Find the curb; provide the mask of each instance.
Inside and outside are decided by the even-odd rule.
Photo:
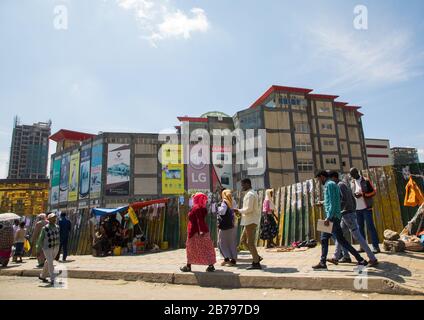
[[[132,272],[79,270],[67,270],[67,274],[68,278],[83,279],[108,280],[143,281],[153,283],[159,283],[181,285],[194,285],[202,287],[212,287],[233,289],[242,288],[273,289],[312,290],[343,290],[367,293],[372,293],[402,295],[424,295],[424,292],[398,283],[389,279],[380,277],[368,277],[367,287],[363,289],[358,290],[354,288],[354,278],[338,277],[298,276],[272,276],[252,275],[250,276],[217,272],[212,274],[200,272],[188,273]],[[1,276],[39,277],[40,269],[22,270],[12,270],[4,269],[0,271]]]

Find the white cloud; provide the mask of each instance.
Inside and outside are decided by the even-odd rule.
[[[335,72],[337,76],[334,81],[327,84],[326,89],[330,89],[340,85],[349,86],[355,86],[360,84],[371,85],[383,85],[402,82],[422,74],[422,59],[424,56],[423,52],[414,52],[413,47],[413,40],[408,32],[403,31],[387,32],[384,37],[373,37],[370,33],[354,31],[350,32],[346,32],[340,29],[317,28],[310,31],[313,38],[313,46],[317,57],[322,60],[331,61],[330,69]]]
[[[184,13],[182,10],[172,7],[169,0],[116,0],[120,8],[133,11],[135,17],[143,32],[143,38],[148,39],[155,47],[158,41],[171,38],[177,38],[190,39],[193,32],[207,32],[210,26],[207,16],[204,10],[200,8],[192,8],[189,14]]]
[[[9,165],[8,160],[9,162],[9,153],[7,152],[0,152],[0,179],[3,179],[7,177],[8,173]]]

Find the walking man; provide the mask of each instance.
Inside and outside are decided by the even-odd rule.
[[[63,252],[62,261],[65,262],[67,258],[68,252],[68,243],[69,235],[71,231],[71,222],[67,219],[66,214],[67,213],[63,212],[62,211],[61,216],[59,223],[60,243],[58,252],[56,258],[57,261],[59,261],[61,251],[62,251],[63,248]]]
[[[246,193],[243,199],[243,207],[240,209],[234,209],[235,213],[239,213],[242,216],[240,225],[244,227],[241,246],[247,242],[247,246],[249,250],[252,255],[253,259],[252,265],[247,268],[249,270],[262,269],[260,262],[262,259],[258,254],[255,242],[256,240],[256,231],[261,219],[261,212],[258,205],[258,194],[252,189],[251,180],[249,179],[245,179],[241,181],[242,190],[246,192]]]
[[[365,266],[368,264],[344,237],[343,232],[340,226],[341,221],[341,212],[340,189],[336,183],[330,179],[327,171],[320,171],[316,176],[325,187],[324,196],[324,206],[326,218],[325,223],[328,226],[332,221],[333,225],[332,233],[321,233],[321,237],[322,253],[320,261],[318,264],[312,267],[315,270],[327,270],[327,266],[326,264],[329,244],[329,240],[333,235],[337,240],[338,242],[354,256],[358,262],[358,265]]]
[[[38,268],[42,268],[44,265],[45,259],[44,255],[43,250],[37,250],[37,242],[43,227],[48,224],[48,222],[46,218],[46,214],[43,213],[38,215],[37,219],[37,223],[35,225],[31,240],[31,244],[33,249],[33,257],[36,257],[38,262]]]
[[[373,250],[374,254],[380,253],[379,240],[375,225],[373,219],[373,214],[372,210],[373,204],[373,198],[376,194],[375,188],[373,186],[370,180],[365,178],[359,174],[359,170],[353,167],[350,171],[350,174],[353,180],[351,185],[354,195],[356,199],[356,206],[357,220],[359,227],[360,232],[364,239],[366,239],[364,227],[366,221],[368,231],[370,232]],[[360,252],[364,252],[365,248],[361,247]]]
[[[359,228],[356,217],[356,200],[348,184],[339,180],[339,174],[335,171],[331,171],[329,174],[330,178],[339,186],[341,193],[341,213],[342,217],[341,222],[341,227],[343,231],[347,230],[350,231],[353,237],[367,253],[369,260],[369,266],[376,266],[378,262],[374,254],[361,234]],[[342,248],[341,244],[336,240],[336,250],[333,258],[326,261],[336,264],[340,263],[351,263],[351,259],[347,250]]]
[[[49,223],[43,227],[38,240],[37,245],[38,250],[43,250],[46,260],[41,274],[39,277],[39,279],[46,283],[48,282],[47,277],[50,276],[50,284],[54,285],[55,278],[54,269],[54,260],[57,255],[59,248],[59,228],[56,224],[57,219],[55,213],[50,213],[47,218]]]

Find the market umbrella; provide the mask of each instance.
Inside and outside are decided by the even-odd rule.
[[[14,220],[20,220],[21,218],[20,216],[14,213],[2,213],[4,214],[0,214],[0,222],[2,222]]]

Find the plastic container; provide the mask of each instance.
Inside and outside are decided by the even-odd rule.
[[[113,250],[113,255],[116,256],[121,256],[122,252],[122,248],[120,247],[115,247]]]

